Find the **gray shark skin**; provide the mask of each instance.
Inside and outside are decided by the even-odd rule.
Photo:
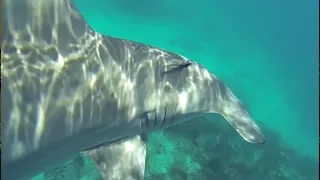
[[[147,45],[131,41],[101,35],[89,27],[71,0],[4,0],[2,6],[1,76],[2,82],[1,98],[2,108],[2,129],[1,180],[25,180],[78,155],[84,153],[93,159],[104,180],[140,180],[144,177],[147,137],[150,132],[176,125],[208,113],[220,113],[247,142],[254,143],[264,143],[265,139],[256,123],[252,119],[239,101],[224,83],[199,64],[177,54]]]

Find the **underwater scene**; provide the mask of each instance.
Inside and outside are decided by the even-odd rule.
[[[137,41],[178,53],[203,65],[228,85],[244,104],[263,132],[267,142],[263,144],[250,144],[243,140],[229,123],[220,115],[205,116],[151,134],[148,138],[145,180],[319,180],[319,79],[318,72],[319,50],[319,1],[315,0],[275,0],[263,1],[249,0],[245,1],[227,0],[109,0],[74,0],[84,17],[92,28],[102,34]],[[93,163],[87,156],[80,156],[33,178],[33,180],[103,180]]]

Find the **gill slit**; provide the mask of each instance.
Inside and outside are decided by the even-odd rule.
[[[153,127],[155,130],[157,118],[157,110],[155,108],[155,115],[154,119],[155,123],[154,121],[154,127]]]
[[[166,118],[167,106],[165,106],[164,118],[162,123],[160,127],[160,130],[162,128],[166,120]]]
[[[169,126],[172,125],[173,121],[174,118],[176,113],[177,107],[179,105],[176,105],[172,116],[170,122]]]
[[[146,126],[148,129],[149,120],[147,112],[145,115],[146,121]]]
[[[144,116],[141,117],[141,122],[143,126],[145,121],[145,127],[148,129],[149,127],[149,123],[150,119],[149,118],[148,113],[155,112],[155,121],[157,117],[156,116],[156,108],[155,110],[149,111],[144,113]],[[143,120],[144,118],[145,120],[144,122]]]

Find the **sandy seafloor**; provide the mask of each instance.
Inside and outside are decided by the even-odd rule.
[[[245,143],[223,119],[218,116],[195,120],[162,132],[153,133],[149,138],[146,174],[146,179],[185,179],[203,180],[208,179],[278,180],[297,180],[301,179],[314,180],[319,178],[319,146],[318,142],[319,120],[319,78],[318,74],[319,44],[318,1],[314,0],[299,1],[295,0],[278,1],[274,0],[260,2],[252,0],[245,1],[227,0],[160,0],[156,1],[144,0],[74,0],[92,28],[103,34],[143,42],[181,54],[204,65],[226,83],[248,108],[252,116],[262,127],[268,141],[265,145],[257,146]],[[88,159],[79,157],[76,161],[70,162],[49,172],[40,175],[33,179],[102,179]]]

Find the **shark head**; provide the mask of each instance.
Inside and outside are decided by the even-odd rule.
[[[144,44],[103,35],[91,29],[71,0],[4,0],[2,10],[1,74],[2,87],[1,92],[2,115],[1,124],[1,178],[8,180],[27,179],[64,161],[82,153],[91,158],[96,165],[103,178],[108,180],[127,179],[139,180],[144,178],[147,136],[150,132],[176,125],[209,113],[221,113],[245,140],[251,143],[264,143],[265,141],[260,129],[228,87],[204,67],[180,55]]]
[[[265,139],[260,129],[254,120],[250,116],[248,112],[240,101],[223,82],[219,79],[206,68],[200,64],[190,60],[183,56],[153,47],[146,47],[144,50],[140,49],[135,50],[136,54],[132,58],[140,62],[133,79],[136,80],[134,89],[136,98],[142,101],[136,101],[138,107],[140,107],[142,114],[138,117],[142,120],[141,124],[147,131],[151,131],[176,125],[203,115],[213,113],[220,113],[235,129],[245,140],[251,143],[264,143]]]

